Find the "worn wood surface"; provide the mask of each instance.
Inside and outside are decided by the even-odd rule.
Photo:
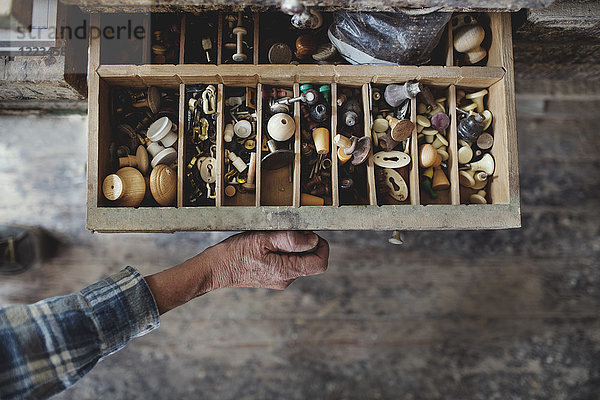
[[[389,11],[400,10],[404,8],[416,8],[431,7],[438,8],[444,11],[467,10],[491,10],[502,11],[517,10],[523,8],[539,8],[547,6],[554,0],[486,0],[482,1],[472,0],[463,1],[453,0],[380,0],[376,1],[370,0],[337,1],[331,0],[310,0],[303,2],[308,6],[315,6],[330,9],[367,10]],[[225,2],[220,0],[90,0],[63,0],[67,4],[76,5],[87,11],[96,12],[136,12],[149,11],[162,12],[210,10],[239,9],[246,7],[258,9],[264,9],[268,7],[279,7],[281,2],[273,0],[240,0]]]
[[[284,292],[246,289],[218,290],[162,317],[160,328],[98,364],[91,373],[57,399],[145,399],[149,398],[208,399],[335,399],[396,398],[419,399],[597,399],[600,364],[600,262],[600,201],[600,140],[596,129],[600,122],[600,91],[586,86],[578,98],[571,93],[578,81],[516,81],[523,229],[487,231],[407,232],[403,247],[388,245],[389,232],[322,232],[331,244],[330,266],[326,275],[299,280]],[[82,116],[44,117],[0,117],[0,219],[5,223],[38,224],[55,232],[64,243],[57,257],[24,274],[0,279],[0,304],[35,301],[45,297],[73,292],[129,264],[148,274],[176,264],[229,235],[223,233],[132,234],[92,234],[84,229],[85,213],[86,118]],[[540,108],[524,107],[529,102],[541,102]]]

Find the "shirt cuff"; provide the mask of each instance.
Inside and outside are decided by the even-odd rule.
[[[99,335],[100,343],[101,359],[123,348],[129,340],[146,334],[159,327],[159,312],[153,296],[143,277],[133,268],[129,267],[84,289],[80,293],[87,301],[91,309],[91,313]]]

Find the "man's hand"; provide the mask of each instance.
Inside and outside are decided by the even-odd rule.
[[[324,273],[328,265],[329,247],[327,242],[312,232],[292,231],[281,231],[279,232],[245,232],[231,237],[177,266],[145,278],[154,296],[161,314],[211,290],[228,287],[242,287],[265,288],[283,290],[299,277]]]

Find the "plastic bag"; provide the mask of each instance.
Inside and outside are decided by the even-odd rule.
[[[334,20],[328,31],[328,35],[331,41],[343,57],[352,64],[385,64],[420,65],[429,62],[431,54],[437,45],[452,14],[443,12],[433,12],[419,15],[403,13],[361,12],[356,13],[343,11],[334,13]]]

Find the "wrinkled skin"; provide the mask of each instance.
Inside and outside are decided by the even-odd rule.
[[[161,314],[215,289],[230,287],[245,287],[283,290],[299,277],[323,273],[327,268],[329,253],[328,242],[311,232],[293,231],[279,231],[275,232],[246,232],[237,234],[210,248],[183,263],[154,275],[145,277]]]
[[[213,268],[213,284],[217,287],[241,287],[264,288],[283,290],[299,277],[319,274],[325,272],[328,263],[329,249],[328,243],[317,235],[311,232],[280,231],[282,232],[246,232],[232,236],[209,250],[209,254],[219,253],[220,257],[217,268]]]

